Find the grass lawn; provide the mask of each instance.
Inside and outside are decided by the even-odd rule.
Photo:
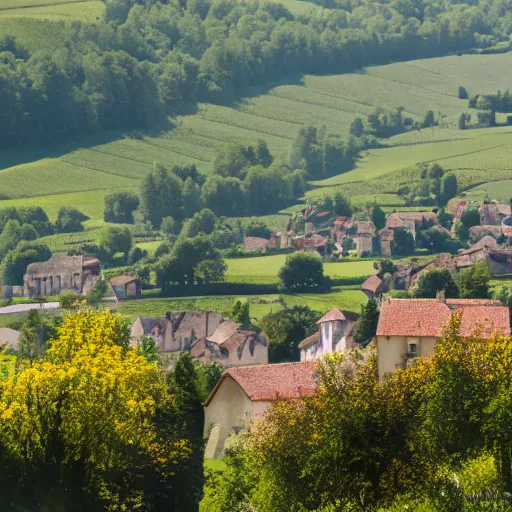
[[[277,275],[280,269],[284,265],[287,255],[285,254],[265,256],[260,257],[231,259],[226,260],[228,267],[226,278],[226,282],[235,282],[258,283],[265,284],[278,282]],[[373,260],[362,260],[360,261],[334,262],[324,263],[324,273],[334,279],[338,278],[363,276],[373,274],[375,271],[373,267]]]

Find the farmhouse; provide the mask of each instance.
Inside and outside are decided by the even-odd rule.
[[[244,239],[244,252],[258,252],[265,253],[268,246],[270,246],[270,241],[264,238],[249,236],[245,236]]]
[[[301,361],[305,362],[318,360],[327,354],[335,352],[342,352],[356,347],[353,337],[353,332],[358,316],[357,314],[349,312],[342,312],[337,308],[333,308],[320,319],[317,324],[319,331],[301,342],[298,346],[300,353],[300,357]]]
[[[205,403],[205,416],[204,435],[208,440],[205,452],[205,458],[218,458],[223,456],[225,441],[232,432],[237,433],[244,428],[249,420],[261,418],[270,404],[277,399],[292,399],[313,395],[315,391],[315,364],[300,362],[227,369]]]
[[[225,367],[264,364],[268,364],[268,346],[266,338],[260,333],[240,329],[240,324],[223,320],[221,313],[198,311],[190,312],[168,312],[165,317],[148,318],[144,317],[137,318],[131,329],[132,346],[138,346],[143,335],[153,338],[159,351],[178,354],[185,351],[189,352],[193,357],[206,362],[217,362]]]
[[[54,253],[48,262],[35,263],[29,264],[24,279],[24,294],[26,297],[56,295],[65,290],[71,290],[80,293],[86,294],[93,288],[96,282],[100,278],[101,266],[100,261],[94,257],[79,255],[69,256],[65,253]]]
[[[510,316],[508,307],[504,307],[499,301],[479,299],[444,299],[440,293],[437,299],[390,299],[382,303],[379,321],[376,336],[378,359],[378,368],[379,378],[383,378],[386,373],[394,372],[397,368],[405,368],[411,358],[429,356],[433,354],[436,341],[442,334],[444,326],[448,323],[452,314],[456,311],[461,312],[461,335],[467,337],[475,334],[487,339],[497,333],[510,334]]]
[[[491,275],[496,276],[501,276],[508,275],[512,274],[512,249],[506,249],[504,250],[489,250],[487,258],[488,266]]]
[[[266,338],[260,333],[240,329],[240,324],[229,321],[222,321],[212,335],[201,339],[191,348],[190,353],[195,358],[207,362],[216,362],[227,368],[229,367],[268,364],[268,346]]]
[[[141,295],[142,288],[140,280],[137,276],[119,276],[111,279],[110,283],[115,294],[117,298],[139,298]]]

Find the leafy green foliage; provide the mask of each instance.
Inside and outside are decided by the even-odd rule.
[[[60,207],[55,224],[55,228],[58,233],[63,233],[80,232],[84,230],[82,222],[89,218],[75,208],[67,207]]]
[[[397,256],[406,256],[410,255],[414,253],[415,245],[414,239],[411,233],[404,228],[398,228],[394,230],[394,241],[393,254]]]
[[[105,222],[122,223],[134,223],[133,213],[139,206],[139,199],[137,195],[131,192],[121,191],[104,196],[104,218]]]
[[[287,290],[302,290],[324,288],[327,284],[324,276],[322,259],[317,253],[305,252],[296,252],[287,256],[284,266],[279,271],[278,276],[283,287]]]
[[[459,297],[459,290],[452,272],[448,269],[442,268],[433,268],[421,273],[415,286],[413,292],[415,297],[422,298],[435,298],[438,291],[439,292],[444,291],[446,298],[455,298]]]
[[[28,264],[37,262],[48,261],[52,254],[48,247],[44,244],[39,242],[22,241],[12,250],[8,252],[2,263],[1,268],[2,280],[5,285],[23,285],[23,277],[26,272]]]
[[[463,269],[457,276],[457,282],[460,292],[460,297],[473,299],[482,298],[482,299],[489,298],[490,290],[490,281],[491,277],[486,261],[472,263],[474,264],[467,269]]]
[[[298,344],[313,333],[315,329],[315,322],[320,318],[321,314],[317,311],[312,310],[306,306],[295,306],[274,313],[270,313],[262,318],[260,325],[269,342],[269,363],[280,363],[300,360],[300,356],[298,348]]]
[[[379,318],[379,307],[377,301],[370,299],[366,304],[361,307],[361,313],[354,334],[354,341],[359,344],[364,345],[370,342],[374,337],[377,331],[377,327]]]

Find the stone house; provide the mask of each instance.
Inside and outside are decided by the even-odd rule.
[[[294,245],[295,249],[299,250],[310,251],[314,251],[318,252],[321,256],[325,256],[328,251],[328,239],[321,235],[315,234],[309,237],[299,237],[294,240]]]
[[[511,216],[511,210],[510,206],[502,203],[493,202],[491,203],[483,204],[479,206],[480,221],[480,225],[500,225],[505,218]]]
[[[269,405],[277,399],[295,399],[305,396],[310,396],[314,394],[316,386],[315,375],[315,363],[290,363],[232,368],[226,370],[207,400],[205,404],[205,413],[204,436],[208,439],[205,451],[205,458],[219,458],[223,456],[225,441],[231,433],[236,433],[245,428],[249,421],[261,419]]]
[[[128,276],[118,276],[111,279],[110,283],[115,294],[117,298],[140,298],[142,290],[142,286],[140,280],[137,276]]]
[[[369,299],[373,299],[378,298],[384,293],[389,292],[389,287],[376,273],[367,279],[361,286],[361,290]]]
[[[227,368],[235,366],[242,366],[268,364],[268,344],[264,335],[258,332],[244,330],[240,329],[241,325],[235,322],[225,320],[219,324],[217,328],[212,335],[200,339],[195,345],[191,347],[190,352],[193,357],[204,362],[216,362]]]
[[[165,317],[151,318],[137,318],[131,329],[131,334],[132,344],[136,346],[141,336],[148,336],[156,324],[160,332],[157,342],[157,347],[164,352],[181,352],[189,349],[199,340],[214,333],[222,320],[222,314],[214,312],[193,311],[189,312],[168,312]]]
[[[24,293],[25,297],[56,295],[66,290],[70,290],[79,293],[86,294],[93,288],[101,273],[101,265],[99,260],[95,257],[80,255],[69,256],[65,253],[54,253],[49,261],[29,264],[24,279]]]
[[[379,243],[380,247],[380,254],[385,257],[391,257],[393,249],[394,243],[394,232],[392,229],[384,228],[378,232]]]
[[[337,352],[342,352],[356,347],[353,337],[353,331],[357,321],[358,315],[355,313],[341,311],[337,308],[333,308],[320,319],[317,324],[319,331],[301,342],[298,346],[300,353],[300,359],[302,362],[315,361],[330,353]]]
[[[404,228],[412,234],[414,239],[416,239],[416,235],[418,231],[427,229],[439,224],[437,216],[434,212],[395,212],[388,216],[386,220],[386,228],[391,229]]]
[[[474,334],[484,338],[489,338],[498,332],[510,336],[510,316],[508,307],[504,307],[499,301],[480,299],[445,299],[440,295],[435,299],[390,299],[382,302],[376,336],[378,373],[380,379],[399,368],[405,368],[409,360],[418,357],[427,357],[433,354],[437,339],[442,335],[444,327],[449,321],[453,312],[458,311],[462,312],[461,335],[468,338]]]
[[[507,249],[503,250],[488,250],[487,261],[489,270],[492,276],[499,276],[512,275],[512,249]]]
[[[265,337],[260,333],[240,329],[240,324],[222,319],[222,314],[214,312],[194,311],[190,312],[168,312],[165,317],[148,318],[138,317],[131,328],[131,334],[132,346],[138,346],[142,336],[148,336],[153,338],[159,350],[163,352],[178,354],[185,351],[189,352],[193,357],[206,362],[217,362],[225,367],[262,364],[268,364],[268,345]]]

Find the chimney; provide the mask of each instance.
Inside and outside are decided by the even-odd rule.
[[[436,300],[443,303],[446,303],[445,291],[443,290],[438,290],[436,293]]]

